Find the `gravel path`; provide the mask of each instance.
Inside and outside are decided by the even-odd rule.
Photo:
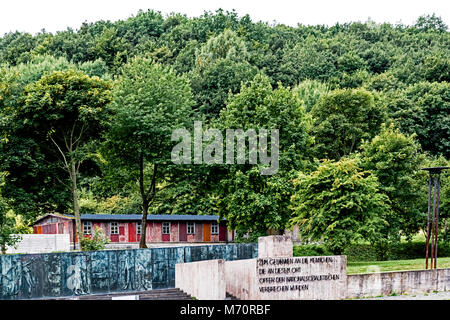
[[[444,291],[446,292],[428,293],[417,294],[405,295],[391,296],[387,296],[372,298],[363,298],[358,300],[450,300],[450,291]]]

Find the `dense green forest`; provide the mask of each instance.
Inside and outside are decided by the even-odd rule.
[[[251,21],[251,16],[217,10],[192,19],[178,13],[166,16],[154,11],[142,11],[124,21],[85,23],[77,30],[70,29],[53,34],[43,31],[35,35],[17,32],[5,34],[0,39],[0,163],[2,175],[0,217],[2,233],[26,229],[26,225],[41,215],[49,212],[76,213],[218,214],[228,219],[229,227],[253,237],[266,233],[268,229],[280,230],[297,224],[303,239],[325,240],[336,254],[355,241],[365,240],[382,247],[426,229],[428,175],[419,168],[450,164],[450,36],[444,21],[435,15],[420,16],[414,25],[377,24],[371,21],[321,26],[290,26]],[[194,120],[203,121],[203,128],[278,128],[280,132],[279,172],[271,176],[260,175],[258,165],[175,165],[170,161],[171,133],[176,128],[192,128]],[[440,236],[449,242],[450,216],[450,181],[448,172],[441,177]]]

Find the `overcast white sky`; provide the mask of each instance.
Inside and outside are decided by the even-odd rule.
[[[77,30],[83,21],[94,22],[100,20],[109,20],[113,21],[135,15],[139,9],[153,9],[166,14],[172,12],[183,13],[190,17],[201,15],[206,10],[214,11],[219,8],[228,10],[235,9],[239,16],[249,14],[253,21],[277,22],[295,26],[299,23],[307,25],[325,24],[332,25],[337,22],[365,21],[369,18],[377,23],[386,22],[395,23],[399,22],[410,25],[421,15],[435,13],[439,16],[449,25],[450,15],[450,0],[444,0],[307,0],[290,1],[286,0],[263,0],[257,1],[241,0],[134,0],[29,0],[0,0],[0,35],[10,31],[26,31],[34,34],[44,28],[50,32],[65,30],[68,26]]]

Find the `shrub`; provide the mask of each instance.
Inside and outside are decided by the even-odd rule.
[[[314,241],[324,241],[324,245],[335,254],[342,254],[347,247],[362,241],[368,241],[372,244],[382,242],[384,238],[382,232],[386,224],[385,215],[390,212],[389,201],[386,195],[380,192],[377,178],[371,173],[360,168],[361,160],[355,156],[354,158],[343,158],[335,162],[328,160],[321,162],[317,169],[309,174],[299,173],[298,178],[294,180],[295,191],[291,199],[291,207],[293,211],[292,225],[297,225],[301,235]]]
[[[82,251],[89,251],[102,250],[106,247],[104,246],[110,242],[110,241],[104,234],[101,228],[99,227],[95,227],[93,235],[90,237],[84,237],[80,242]]]
[[[425,242],[421,241],[411,241],[409,242],[403,242],[395,244],[391,244],[388,249],[388,253],[386,257],[381,258],[375,247],[369,244],[357,243],[359,244],[352,244],[345,249],[342,254],[347,256],[347,261],[366,261],[389,260],[404,260],[425,258]],[[308,244],[302,245],[294,246],[293,252],[294,256],[309,256],[332,255],[332,253],[328,250],[324,244]],[[438,257],[450,257],[450,246],[444,242],[440,242],[438,245]]]
[[[309,245],[295,246],[294,245],[293,251],[293,255],[296,256],[312,256],[329,255],[333,255],[333,253],[327,249],[324,245],[320,244],[314,245],[316,244],[307,244]]]

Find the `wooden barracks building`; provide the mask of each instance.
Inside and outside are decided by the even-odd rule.
[[[148,215],[146,229],[146,243],[185,242],[227,242],[234,241],[234,232],[228,231],[226,227],[226,220],[219,221],[219,217],[210,215]],[[94,230],[97,226],[101,228],[103,232],[110,240],[112,244],[116,243],[125,244],[136,244],[140,241],[141,233],[141,214],[82,214],[81,218],[83,234],[87,237],[93,234]],[[33,232],[36,234],[70,234],[70,240],[72,244],[76,238],[75,220],[73,215],[49,214],[35,221],[33,225]]]

